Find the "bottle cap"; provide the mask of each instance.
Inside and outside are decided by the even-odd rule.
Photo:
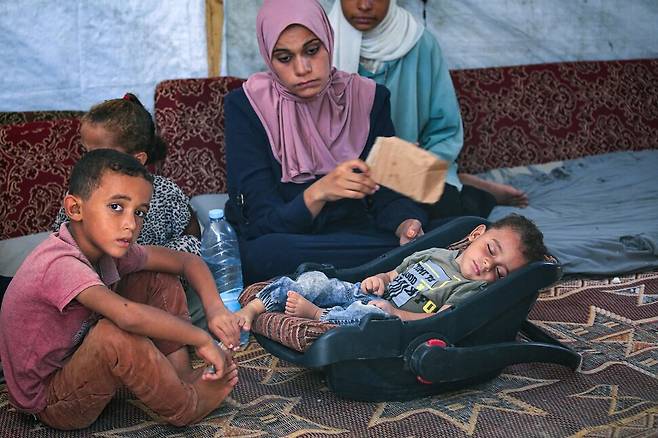
[[[210,219],[220,219],[224,217],[224,210],[222,209],[211,209],[208,213]]]

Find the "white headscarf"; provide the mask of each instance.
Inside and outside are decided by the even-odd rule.
[[[336,0],[328,16],[334,31],[334,45],[333,64],[339,70],[354,73],[358,72],[360,58],[377,61],[388,61],[400,58],[407,54],[416,44],[422,35],[424,29],[409,12],[398,6],[396,0],[390,0],[389,8],[385,17],[379,25],[367,32],[362,32],[352,27],[343,14],[340,0]]]

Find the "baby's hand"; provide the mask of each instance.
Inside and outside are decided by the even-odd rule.
[[[395,315],[397,308],[390,303],[389,301],[385,300],[375,300],[368,302],[368,305],[371,305],[379,308],[387,313],[391,315]]]
[[[378,296],[383,296],[385,289],[385,285],[383,280],[380,276],[376,275],[367,278],[361,282],[361,290],[366,293],[371,294]]]

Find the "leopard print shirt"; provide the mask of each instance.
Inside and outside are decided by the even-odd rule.
[[[191,219],[189,199],[182,191],[174,181],[159,175],[154,175],[153,193],[149,210],[144,221],[143,227],[137,239],[137,243],[143,245],[157,245],[200,255],[200,242],[197,237],[183,233]],[[52,227],[54,231],[58,231],[61,224],[68,220],[62,207]]]

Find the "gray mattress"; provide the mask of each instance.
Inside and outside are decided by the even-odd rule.
[[[511,184],[527,192],[530,199],[530,206],[524,209],[502,206],[495,207],[488,219],[494,221],[512,212],[520,213],[533,220],[543,231],[548,248],[562,263],[566,273],[613,274],[654,268],[658,267],[658,149],[636,152],[621,152],[586,157],[567,161],[495,170],[479,175],[487,179]]]

